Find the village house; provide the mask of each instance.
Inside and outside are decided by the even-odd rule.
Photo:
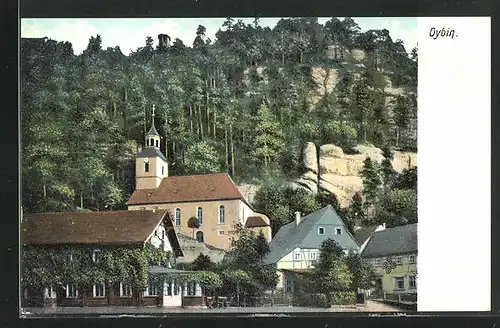
[[[411,224],[409,225],[401,226],[390,228],[373,233],[361,254],[362,257],[370,261],[374,267],[377,275],[376,281],[375,296],[382,299],[399,303],[415,304],[417,300],[417,255],[418,251],[417,242],[417,224]]]
[[[145,290],[133,287],[129,282],[119,281],[94,284],[76,284],[62,276],[57,284],[40,288],[26,286],[22,293],[22,306],[141,306],[165,306],[202,305],[201,286],[190,278],[182,279],[190,272],[172,269],[175,259],[184,255],[167,211],[120,211],[98,212],[64,212],[24,214],[21,223],[21,239],[23,247],[30,247],[36,250],[53,250],[52,254],[63,255],[65,264],[70,263],[77,268],[83,264],[99,265],[101,257],[108,250],[116,251],[127,249],[141,250],[145,247],[152,247],[171,253],[171,258],[163,263],[148,263],[149,282]],[[23,271],[23,279],[29,279],[30,272]],[[36,267],[37,263],[22,263]],[[54,272],[46,272],[48,276]]]
[[[294,273],[302,273],[311,271],[315,263],[319,258],[320,249],[322,242],[330,238],[334,240],[343,248],[346,253],[350,251],[359,252],[359,245],[348,230],[346,225],[336,212],[332,206],[329,205],[301,218],[301,213],[295,212],[296,216],[294,221],[281,227],[270,243],[270,252],[264,260],[266,264],[276,264],[279,278],[277,289],[281,289],[285,294],[292,291]]]
[[[227,251],[231,245],[232,233],[236,224],[241,224],[242,226],[257,232],[263,231],[266,240],[271,241],[271,231],[270,220],[266,215],[255,212],[227,173],[221,173],[180,176],[168,176],[168,161],[160,150],[160,136],[153,124],[146,135],[144,149],[139,151],[136,157],[136,188],[127,203],[128,209],[132,211],[141,210],[166,209],[174,215],[174,226],[177,233],[184,234],[202,242]]]

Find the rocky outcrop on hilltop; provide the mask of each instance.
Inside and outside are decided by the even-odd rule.
[[[306,171],[297,181],[300,186],[305,189],[315,193],[322,189],[330,192],[336,195],[341,206],[346,206],[354,194],[359,191],[362,191],[363,185],[360,173],[363,168],[363,162],[368,157],[379,163],[383,160],[382,150],[373,146],[365,145],[358,145],[355,149],[358,153],[353,155],[345,154],[341,148],[335,145],[331,144],[322,145],[318,151],[316,146],[312,143],[307,143],[303,152],[303,164]],[[417,153],[396,151],[395,150],[392,165],[397,172],[402,172],[404,169],[416,166],[417,160]]]

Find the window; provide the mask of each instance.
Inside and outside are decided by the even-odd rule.
[[[105,295],[105,286],[102,284],[96,284],[94,285],[93,286],[93,297],[104,297]]]
[[[415,289],[416,287],[416,277],[414,276],[409,276],[409,288],[411,289]]]
[[[197,216],[198,222],[201,226],[203,219],[203,211],[201,207],[198,207],[197,210]]]
[[[342,229],[340,228],[336,228],[336,235],[341,235],[342,233]]]
[[[225,222],[225,207],[222,205],[220,205],[219,208],[219,224],[224,224]]]
[[[318,235],[323,235],[325,234],[325,230],[324,227],[318,227]]]
[[[174,280],[173,287],[174,291],[174,295],[178,295],[179,293],[179,289],[180,285],[179,287],[177,280]]]
[[[196,286],[195,282],[191,282],[193,281],[187,283],[187,295],[190,296],[194,296],[196,292]]]
[[[100,250],[94,250],[92,256],[93,263],[94,262],[98,262],[99,260],[99,258]]]
[[[317,258],[317,253],[315,252],[310,252],[309,254],[310,260],[316,260]]]
[[[54,291],[53,286],[48,286],[50,287],[47,287],[45,291],[47,292],[45,293],[47,298],[56,298],[55,292]]]
[[[412,264],[416,263],[416,256],[414,255],[410,255],[409,258],[409,263]]]
[[[157,139],[155,144],[157,148],[158,146],[159,148],[158,144],[158,140]]]
[[[394,289],[397,290],[404,290],[404,277],[396,277],[394,278],[395,280],[395,285]]]
[[[294,255],[294,260],[299,261],[301,260],[301,256],[300,252],[295,252]]]
[[[154,146],[154,140],[152,137],[150,140],[150,145],[153,146]]]
[[[169,281],[167,285],[167,291],[166,295],[168,296],[172,296],[172,281]]]
[[[132,288],[130,284],[126,284],[120,283],[120,296],[123,297],[131,297],[132,295]]]
[[[146,139],[146,146],[149,146],[149,139]]]
[[[162,235],[161,239],[164,240],[165,238],[165,230],[162,229]]]
[[[220,230],[219,232],[218,230],[218,235],[221,236],[225,236],[225,231],[224,230]]]
[[[164,166],[162,166],[162,175],[164,175]]]
[[[144,166],[144,168],[145,172],[149,172],[149,163],[145,163]]]
[[[202,231],[198,231],[196,234],[196,240],[199,242],[204,242],[204,236]]]
[[[180,226],[181,224],[181,210],[178,208],[176,208],[175,213],[175,224],[176,226]]]
[[[69,298],[76,298],[78,294],[77,290],[77,286],[74,284],[69,284],[67,285],[66,286],[66,297]]]
[[[154,281],[150,280],[148,284],[147,293],[148,296],[158,296],[158,289]]]
[[[397,265],[401,265],[402,263],[402,257],[396,257],[395,260],[395,262]]]

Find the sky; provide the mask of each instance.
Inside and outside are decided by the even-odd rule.
[[[72,43],[75,54],[80,54],[87,46],[91,36],[101,35],[103,48],[119,46],[122,52],[126,55],[140,47],[144,46],[146,37],[151,36],[156,47],[158,34],[168,34],[172,41],[179,37],[186,45],[192,46],[196,33],[197,26],[202,25],[206,27],[206,36],[215,42],[215,34],[221,27],[226,18],[160,18],[156,19],[146,18],[114,18],[110,19],[21,19],[21,37],[46,37],[59,41],[68,41]],[[417,45],[417,18],[378,17],[374,18],[363,17],[353,19],[358,24],[362,31],[373,29],[388,29],[393,40],[401,39],[404,43],[407,52]],[[260,26],[273,28],[281,18],[260,18]],[[242,18],[245,24],[253,23],[254,18]],[[319,23],[324,24],[330,17],[318,18]]]

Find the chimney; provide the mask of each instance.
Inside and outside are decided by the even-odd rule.
[[[301,214],[298,210],[296,213],[295,211],[295,221],[297,227],[300,224],[301,220]]]

